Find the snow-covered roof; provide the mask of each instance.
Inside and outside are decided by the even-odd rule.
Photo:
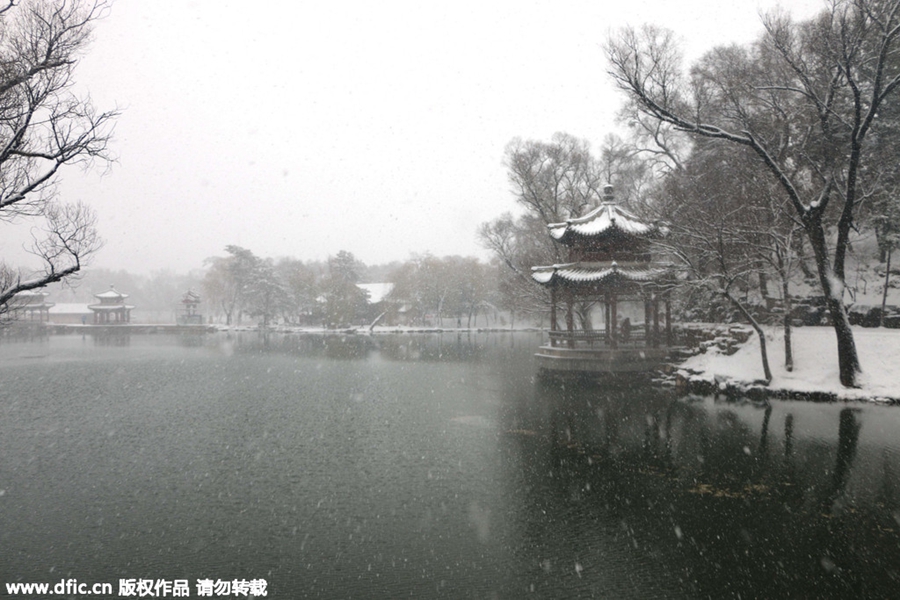
[[[50,293],[40,291],[24,291],[16,294],[10,302],[12,308],[20,309],[53,306],[53,302],[45,302]]]
[[[108,291],[93,295],[99,299],[121,298],[123,299],[128,297],[128,294],[124,294],[116,290],[112,284]]]
[[[48,310],[51,315],[62,314],[85,314],[89,315],[92,314],[87,304],[79,303],[57,303]]]
[[[375,304],[383,301],[388,294],[392,291],[394,284],[392,283],[366,283],[364,284],[356,284],[361,289],[367,291],[369,295],[368,299],[371,304]]]
[[[648,266],[644,264],[639,266],[625,265],[619,265],[614,261],[610,263],[572,263],[532,268],[532,278],[537,282],[545,285],[557,280],[570,283],[594,283],[611,282],[616,279],[640,283],[655,281],[669,273],[670,269],[663,266]]]
[[[93,311],[106,312],[114,311],[124,309],[130,310],[135,308],[135,305],[117,304],[95,304],[93,305],[89,305],[88,308]]]
[[[658,235],[661,230],[656,224],[650,224],[643,222],[639,218],[612,201],[605,201],[596,208],[583,217],[570,219],[562,223],[548,224],[550,234],[555,240],[564,242],[573,237],[595,237],[615,232],[619,232],[638,237],[649,237]]]

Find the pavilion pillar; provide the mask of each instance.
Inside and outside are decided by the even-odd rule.
[[[655,294],[653,301],[653,347],[658,347],[660,342],[660,334],[659,311],[659,298]]]
[[[566,303],[567,301],[567,307],[566,322],[568,334],[568,347],[573,349],[575,345],[574,334],[574,319],[573,308],[574,300],[571,291],[567,296]]]
[[[617,317],[617,297],[615,293],[611,293],[611,297],[610,332],[610,347],[614,349],[618,347]]]
[[[650,347],[652,343],[651,334],[651,302],[649,294],[644,294],[644,324],[645,346]]]
[[[671,320],[671,304],[670,297],[668,293],[666,293],[665,298],[666,326],[666,345],[670,347],[674,345],[674,341],[673,330]]]
[[[611,306],[609,294],[604,295],[604,339],[607,345],[611,343],[611,333],[610,316]]]
[[[552,286],[551,287],[550,326],[551,335],[550,336],[550,343],[551,347],[555,347],[556,341],[553,334],[557,331],[557,302],[556,285]]]

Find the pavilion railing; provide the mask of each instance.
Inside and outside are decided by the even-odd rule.
[[[580,348],[611,347],[612,343],[604,329],[598,330],[577,330],[573,331],[559,330],[549,332],[551,346]],[[617,332],[616,346],[623,347],[646,346],[646,339],[644,327],[636,327],[625,335],[621,330]]]

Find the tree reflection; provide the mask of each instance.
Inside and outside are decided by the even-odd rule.
[[[680,398],[650,386],[621,385],[614,381],[571,381],[535,386],[535,398],[547,411],[532,410],[528,428],[548,432],[542,447],[532,438],[518,440],[533,453],[527,464],[543,466],[529,471],[529,497],[540,498],[542,515],[559,510],[589,529],[618,522],[620,543],[634,552],[645,552],[677,570],[692,595],[720,597],[843,597],[863,590],[880,597],[894,586],[878,566],[900,559],[895,531],[900,519],[890,481],[896,472],[897,453],[880,452],[874,465],[868,465],[859,457],[863,409],[774,400],[764,403],[696,397]],[[846,492],[852,474],[859,482],[871,480],[872,487],[857,485],[851,498]],[[900,413],[892,412],[886,422],[900,430]],[[783,460],[773,460],[773,448],[784,448]],[[593,521],[578,521],[578,515],[589,515]],[[805,426],[798,431],[798,414]]]
[[[784,425],[784,436],[785,440],[784,445],[785,446],[784,453],[786,459],[790,458],[793,452],[793,431],[794,415],[790,413],[786,415]]]
[[[823,509],[834,511],[836,501],[844,491],[857,448],[861,426],[856,417],[857,409],[846,408],[840,411],[839,422],[839,433],[836,457],[831,486],[829,492],[823,500]]]

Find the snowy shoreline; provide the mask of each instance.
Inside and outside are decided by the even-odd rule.
[[[763,376],[758,337],[754,335],[732,355],[726,355],[713,346],[705,353],[690,357],[676,367],[675,374],[678,382],[694,391],[735,393],[757,397],[799,398],[823,401],[864,401],[895,404],[900,404],[900,330],[894,329],[852,327],[863,371],[859,388],[844,388],[839,381],[836,342],[834,330],[826,326],[795,327],[792,331],[793,341],[794,371],[788,372],[784,366],[783,330],[772,327],[766,328],[766,342],[773,379],[767,387],[759,382]]]

